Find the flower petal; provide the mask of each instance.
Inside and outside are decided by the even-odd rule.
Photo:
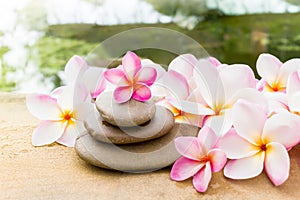
[[[180,116],[175,117],[175,122],[179,123],[183,123],[188,124],[194,126],[201,127],[203,120],[203,116],[199,115],[196,115],[188,113],[183,112]]]
[[[289,97],[288,101],[289,109],[291,112],[300,112],[300,100],[299,102],[300,95],[300,91],[295,93],[290,97]]]
[[[200,115],[213,115],[215,112],[211,109],[201,104],[194,102],[187,101],[183,100],[177,100],[173,98],[168,98],[167,100],[175,107],[180,110],[191,114]]]
[[[261,54],[258,58],[256,64],[256,68],[258,73],[269,85],[273,85],[274,82],[276,82],[278,74],[279,74],[280,68],[282,66],[282,62],[277,58],[274,56],[270,54]]]
[[[56,99],[60,96],[67,86],[61,86],[56,88],[50,93],[50,95],[51,97]]]
[[[222,64],[217,58],[213,57],[212,58],[211,56],[207,58],[209,62],[210,62],[217,67],[218,66]]]
[[[217,69],[213,64],[206,60],[203,60],[203,59],[198,62],[196,67],[194,71],[194,79],[197,86],[197,88],[199,92],[209,107],[214,108],[215,105],[222,105],[225,101],[225,96],[223,84],[220,77],[219,73]]]
[[[264,143],[266,144],[272,142],[276,142],[280,143],[286,147],[286,148],[290,148],[294,146],[300,142],[300,120],[298,116],[288,113],[280,113],[274,115],[267,120],[264,127],[262,137]]]
[[[113,68],[104,72],[104,76],[106,80],[115,85],[122,86],[127,86],[129,84],[129,80],[127,78],[125,73],[122,69],[118,68]]]
[[[268,108],[268,101],[266,97],[260,92],[255,89],[251,88],[245,88],[240,90],[232,96],[232,97],[226,104],[228,107],[233,106],[239,99],[243,99],[249,102],[250,103],[252,103],[260,105],[262,108],[267,110]]]
[[[260,150],[260,148],[250,143],[246,140],[239,136],[234,128],[231,128],[229,132],[223,137],[220,139],[217,146],[224,151],[229,159],[238,159],[251,156],[259,152]]]
[[[247,65],[237,64],[233,64],[235,65],[230,65],[219,70],[220,77],[224,86],[225,93],[226,99],[229,99],[240,90],[246,88],[255,88],[256,86],[256,80],[253,72],[251,68]]]
[[[62,111],[61,110],[57,103],[57,100],[47,95],[39,94],[37,95],[28,95],[26,98],[26,102],[27,108],[31,114],[38,118],[42,120],[60,120],[61,118]]]
[[[256,87],[256,89],[260,92],[266,91],[264,90],[268,87],[265,88],[265,87],[268,83],[262,78],[257,82]]]
[[[173,70],[179,73],[184,76],[187,80],[191,78],[193,76],[193,72],[195,65],[196,67],[197,59],[191,54],[184,54],[180,55],[171,61],[168,67],[168,71]]]
[[[161,87],[166,89],[167,95],[170,96],[174,97],[176,99],[182,99],[180,100],[186,99],[189,95],[189,86],[187,81],[184,76],[175,71],[171,70],[164,74],[164,75],[159,81],[155,83],[157,85]]]
[[[136,77],[136,81],[140,83],[143,83],[149,86],[151,86],[155,81],[157,76],[157,72],[155,68],[149,67],[144,67],[137,73]]]
[[[168,92],[165,87],[163,87],[160,83],[156,82],[150,87],[152,95],[158,99],[163,99],[168,96]]]
[[[263,95],[267,98],[268,104],[269,115],[271,115],[275,113],[281,112],[285,110],[287,112],[289,112],[288,99],[286,94],[282,92],[264,92]]]
[[[51,144],[57,140],[61,137],[65,129],[66,125],[66,123],[62,123],[61,121],[42,121],[40,125],[34,130],[32,137],[32,144],[35,146],[39,146]]]
[[[187,158],[183,157],[181,157],[175,162],[171,170],[170,175],[172,180],[178,181],[182,181],[187,179],[195,175],[201,168],[205,166],[205,163],[201,163],[198,161],[191,160]]]
[[[224,151],[220,149],[213,149],[208,152],[208,157],[210,158],[211,168],[212,172],[218,172],[222,170],[225,165],[227,161],[227,159],[226,155]]]
[[[149,87],[146,85],[141,83],[136,85],[135,86],[134,91],[132,96],[133,98],[133,99],[144,102],[145,101],[149,100],[151,97],[151,91]]]
[[[66,128],[63,134],[57,141],[59,143],[68,147],[74,147],[76,139],[80,132],[84,130],[84,127],[83,122],[80,122],[76,121],[75,124],[69,124]]]
[[[203,150],[201,146],[200,146],[196,137],[178,137],[173,141],[175,142],[175,146],[178,152],[183,156],[192,160],[198,161],[204,156],[206,156],[206,152],[204,151],[203,153]]]
[[[141,68],[141,63],[140,59],[135,53],[128,51],[125,56],[124,56],[122,60],[122,64],[124,71],[126,74],[128,79],[132,80],[133,78]]]
[[[88,66],[84,59],[79,56],[75,55],[68,61],[68,62],[65,67],[65,72],[68,84],[69,83],[74,83],[77,79],[79,75],[83,74],[84,71],[88,69]]]
[[[273,184],[276,186],[280,185],[288,179],[290,167],[290,161],[288,153],[284,146],[279,143],[274,142],[267,144],[267,148],[265,162],[265,170]]]
[[[211,128],[207,126],[203,126],[199,132],[198,135],[198,141],[200,146],[204,148],[206,154],[211,149],[217,144],[218,140],[218,138],[215,133]]]
[[[252,156],[247,157],[240,159],[234,160],[230,160],[227,164],[224,169],[224,175],[229,178],[234,179],[247,179],[255,177],[259,175],[263,170],[265,153],[266,152],[262,151]]]
[[[299,58],[295,58],[290,60],[289,60],[282,64],[282,68],[281,66],[278,76],[278,78],[277,82],[279,82],[285,85],[287,84],[288,79],[291,74],[299,69],[300,69],[300,60]]]
[[[71,85],[65,86],[63,90],[58,97],[57,100],[58,105],[65,111],[66,110],[73,111],[74,106],[75,106],[80,103],[87,101],[88,101],[90,96],[88,91],[86,87],[82,84],[78,82],[74,85]]]
[[[203,126],[209,126],[214,132],[217,136],[221,137],[225,135],[229,130],[232,126],[232,113],[231,109],[227,109],[222,111],[222,114],[218,115],[216,115],[206,116],[203,121]]]
[[[131,86],[121,86],[115,89],[113,94],[114,98],[115,99],[117,103],[124,103],[128,101],[129,101],[132,96],[133,92],[133,87]]]
[[[143,68],[146,67],[152,67],[156,69],[157,73],[157,78],[156,78],[157,80],[161,78],[166,72],[166,70],[160,65],[151,61],[150,59],[144,59],[140,61],[142,62],[141,63]]]
[[[297,72],[293,72],[289,77],[287,84],[287,94],[289,98],[295,93],[300,91],[300,80],[299,73],[300,71],[295,71]]]
[[[104,76],[104,68],[96,67],[89,67],[85,72],[83,76],[83,80],[85,85],[90,92],[92,96],[92,98],[96,98],[99,94],[103,92],[106,86],[106,82]]]
[[[193,185],[198,192],[205,192],[207,189],[210,182],[212,176],[212,172],[210,164],[210,162],[206,162],[205,168],[204,166],[193,178]]]
[[[244,100],[239,100],[234,106],[232,116],[233,120],[233,124],[238,134],[245,139],[253,144],[260,144],[261,140],[261,136],[265,122],[267,119],[267,113],[263,112],[261,107],[260,106],[256,104],[252,104]]]

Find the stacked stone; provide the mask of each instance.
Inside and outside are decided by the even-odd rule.
[[[121,171],[134,172],[145,172],[159,169],[170,165],[181,155],[175,150],[174,139],[179,136],[196,136],[199,128],[187,125],[174,123],[174,118],[172,113],[167,109],[163,107],[155,105],[153,101],[141,102],[132,99],[125,103],[119,104],[114,101],[113,96],[111,92],[105,92],[98,97],[95,103],[96,106],[93,114],[86,119],[84,123],[86,130],[80,134],[76,141],[75,148],[78,155],[84,160],[89,163],[102,168],[113,169]]]

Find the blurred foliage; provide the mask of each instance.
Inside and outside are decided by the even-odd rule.
[[[136,28],[149,26],[166,28],[178,31],[193,38],[207,50],[209,54],[216,57],[225,63],[244,63],[249,65],[255,70],[256,59],[260,53],[267,52],[275,55],[284,62],[293,57],[300,57],[300,42],[299,29],[300,13],[294,14],[261,14],[238,16],[225,16],[212,20],[205,20],[198,25],[192,30],[183,29],[172,23],[168,24],[153,24],[151,25],[139,24],[108,26],[99,26],[83,24],[60,25],[50,26],[48,34],[62,38],[69,38],[83,40],[89,43],[97,43],[102,41],[111,36],[126,30]],[[156,50],[140,50],[138,55],[149,58],[159,63],[166,63],[175,57]]]
[[[153,5],[154,8],[159,12],[166,15],[170,16],[174,16],[176,13],[179,6],[180,5],[179,0],[166,1],[158,0],[145,0],[148,2]]]
[[[300,34],[287,38],[279,38],[273,42],[270,46],[270,47],[279,52],[286,52],[288,54],[295,54],[295,52],[300,52]],[[299,54],[298,57],[300,57]]]
[[[8,52],[10,50],[9,47],[5,46],[1,46],[3,47],[0,47],[0,58],[2,58],[4,54]]]
[[[46,77],[51,77],[56,87],[62,84],[57,72],[63,70],[68,60],[75,54],[80,56],[84,56],[88,54],[92,49],[96,47],[97,44],[90,43],[83,40],[72,39],[66,38],[60,38],[47,36],[38,40],[36,44],[31,48],[31,57],[34,61],[39,67],[40,72]]]
[[[200,16],[206,13],[208,9],[207,10],[206,4],[206,0],[173,0],[169,1],[163,0],[145,0],[150,3],[151,3],[156,10],[163,14],[171,16],[175,16],[178,12],[179,13],[186,16],[192,16],[190,15]]]
[[[300,0],[285,0],[285,1],[294,5],[300,6]]]
[[[0,78],[0,87],[1,91],[7,92],[13,90],[15,87],[16,83],[12,81],[8,81],[6,78],[7,73],[15,71],[15,69],[9,66],[4,62],[2,58],[4,54],[8,52],[10,49],[6,46],[2,46],[4,47],[0,47],[0,73],[1,71]]]

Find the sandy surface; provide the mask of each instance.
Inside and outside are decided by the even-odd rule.
[[[289,180],[280,187],[274,187],[270,182],[264,173],[254,179],[242,181],[235,181],[224,178],[222,173],[214,174],[212,181],[207,192],[203,194],[198,193],[194,190],[190,179],[183,182],[174,182],[169,179],[169,168],[146,174],[130,174],[99,169],[89,165],[80,160],[73,149],[56,144],[48,146],[36,148],[31,145],[31,135],[34,128],[38,125],[39,121],[30,115],[26,109],[24,96],[20,95],[0,94],[0,199],[244,199],[299,199],[300,195],[300,169],[299,165],[300,155],[300,146],[295,147],[290,153],[291,157],[291,168]]]

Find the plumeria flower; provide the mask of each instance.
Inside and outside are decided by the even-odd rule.
[[[274,56],[270,54],[262,54],[258,57],[257,61],[256,66],[258,74],[260,75],[262,79],[258,82],[257,87],[258,91],[279,92],[285,92],[288,78],[291,73],[299,69],[300,69],[300,59],[293,59],[286,61],[288,62],[283,63],[277,58]]]
[[[262,99],[260,94],[254,89],[257,81],[254,76],[253,72],[249,66],[241,64],[227,65],[217,66],[204,58],[197,63],[197,68],[194,72],[194,77],[197,87],[193,92],[197,98],[194,103],[211,110],[210,114],[205,113],[202,109],[197,109],[199,115],[204,115],[205,117],[202,125],[208,125],[220,136],[224,135],[232,126],[231,113],[231,108],[238,99],[242,98],[257,102],[258,101],[264,102],[263,104],[267,104]],[[182,111],[186,111],[184,107]]]
[[[300,115],[300,100],[299,102],[300,94],[300,70],[293,72],[290,76],[288,80],[287,89],[288,105],[288,109],[290,112],[295,114]]]
[[[27,107],[30,113],[41,120],[42,120],[41,124],[34,130],[32,137],[32,145],[37,146],[47,145],[56,141],[57,142],[66,146],[73,147],[78,134],[80,131],[84,130],[83,121],[92,111],[93,107],[91,103],[85,103],[88,93],[84,87],[65,86],[61,91],[57,99],[47,95],[41,94],[32,95],[28,95],[26,101]]]
[[[224,175],[229,178],[236,179],[246,179],[258,176],[265,169],[268,176],[274,185],[278,186],[286,181],[289,175],[290,161],[287,149],[290,149],[294,146],[299,143],[300,138],[300,134],[299,130],[300,126],[299,122],[296,116],[289,113],[282,113],[273,115],[269,118],[266,112],[259,105],[250,103],[244,100],[239,100],[235,105],[233,109],[233,124],[235,129],[232,129],[220,140],[219,147],[226,152],[227,156],[230,160],[224,169]]]
[[[289,77],[287,82],[286,93],[278,92],[277,93],[271,92],[265,92],[264,95],[268,97],[270,107],[270,111],[273,113],[289,112],[293,114],[300,115],[300,106],[299,102],[300,96],[300,80],[299,76],[300,70],[293,72]]]
[[[216,147],[216,145],[218,138],[211,128],[204,126],[199,132],[198,137],[179,137],[175,139],[175,144],[177,151],[183,156],[175,162],[173,166],[170,174],[172,179],[176,181],[182,181],[187,179],[193,176],[193,184],[196,190],[200,192],[205,192],[207,189],[212,176],[212,172],[217,172],[222,170],[227,160],[226,155],[223,151]]]
[[[190,54],[183,54],[176,57],[176,58],[171,61],[168,67],[168,71],[172,71],[171,70],[175,71],[179,73],[186,78],[187,81],[191,91],[197,88],[197,85],[195,84],[194,75],[194,71],[197,70],[198,64],[198,60],[194,55]],[[214,65],[215,67],[224,66],[226,65],[224,64],[222,64],[219,60],[214,57],[209,57],[201,59],[207,61]]]
[[[193,103],[198,101],[199,97],[197,91],[196,84],[193,76],[198,60],[191,54],[184,54],[175,58],[170,64],[166,73],[154,84],[155,88],[154,95],[164,97],[156,103],[167,108],[173,112],[175,120],[175,122],[182,123],[186,123],[192,125],[202,127],[203,115],[213,115],[214,111],[201,104]],[[218,67],[222,65],[215,57],[209,57],[204,60],[206,60],[215,66]],[[151,88],[153,92],[153,87],[151,87]]]
[[[168,71],[172,70],[177,72],[184,76],[187,80],[190,80],[193,76],[194,69],[196,65],[198,60],[197,59],[194,55],[190,54],[182,54],[173,59],[170,63],[168,67]]]
[[[161,87],[160,94],[163,94],[164,97],[155,104],[168,108],[172,112],[174,116],[175,122],[188,124],[200,127],[202,123],[203,116],[197,115],[198,109],[202,109],[202,113],[213,114],[210,110],[204,107],[201,107],[201,105],[197,104],[190,105],[190,102],[195,100],[195,98],[191,92],[186,78],[176,71],[171,70],[165,73],[163,77],[155,83],[157,87]],[[182,110],[185,109],[185,111]]]
[[[142,68],[148,67],[155,68],[157,73],[156,79],[155,81],[159,80],[166,72],[165,68],[164,68],[160,65],[156,63],[155,64],[152,60],[148,59],[142,59],[141,62]],[[154,82],[152,86],[151,87],[156,83]]]
[[[96,97],[104,91],[106,87],[106,81],[104,77],[103,78],[103,74],[105,70],[104,68],[89,66],[88,65],[83,58],[79,57],[81,56],[74,55],[68,62],[65,67],[65,68],[64,72],[67,80],[67,85],[71,85],[75,83],[80,83],[85,86],[90,93],[91,98],[96,99]],[[53,96],[55,96],[59,94],[61,89],[65,86],[63,86],[56,89],[52,92]]]
[[[147,101],[152,97],[150,88],[148,87],[153,84],[156,79],[157,75],[157,70],[153,67],[142,67],[141,62],[137,55],[132,52],[127,52],[125,56],[123,57],[121,66],[117,68],[110,69],[104,72],[104,77],[112,84],[116,85],[116,89],[114,91],[114,98],[118,103],[122,103],[126,102],[132,98],[139,101]]]
[[[209,62],[210,62],[217,67],[224,65],[228,66],[226,64],[222,64],[217,58],[213,57],[212,58],[211,56],[207,58]]]
[[[183,123],[188,122],[193,125],[200,126],[208,125],[220,136],[224,135],[232,126],[231,116],[230,112],[231,108],[237,100],[241,98],[248,99],[257,103],[259,102],[266,106],[267,103],[260,93],[254,89],[257,81],[250,67],[246,65],[230,65],[222,64],[216,59],[211,57],[197,61],[187,54],[183,56],[175,58],[176,62],[169,66],[169,70],[166,76],[154,83],[157,85],[159,84],[167,88],[169,92],[165,92],[166,98],[162,101],[164,106],[170,109],[175,114],[175,120],[179,119]],[[187,82],[188,77],[182,75],[184,70],[178,66],[180,63],[185,66],[186,66],[188,74],[193,74]]]

